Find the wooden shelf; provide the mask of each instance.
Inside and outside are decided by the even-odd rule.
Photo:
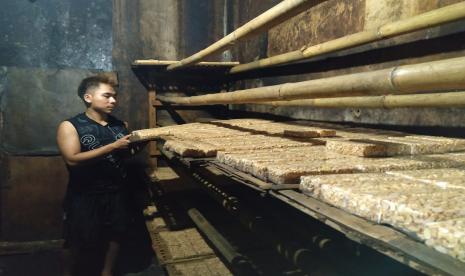
[[[352,240],[372,248],[414,269],[430,275],[464,275],[465,271],[465,263],[459,261],[447,255],[443,254],[388,226],[377,224],[351,214],[308,196],[297,191],[287,190],[283,191],[271,191],[270,195],[292,206],[306,214],[326,224],[336,230],[342,233],[347,237]]]
[[[207,159],[183,158],[170,152],[161,151],[170,159],[175,160],[193,170],[199,169],[209,171],[216,175],[220,174],[236,182],[247,186],[258,192],[275,198],[322,222],[345,235],[349,239],[369,247],[402,263],[418,271],[431,275],[465,275],[465,263],[437,251],[407,235],[389,226],[377,224],[349,213],[306,195],[295,189],[296,185],[286,187],[268,183],[226,165],[218,163],[214,158]]]

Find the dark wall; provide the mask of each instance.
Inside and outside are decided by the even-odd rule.
[[[84,110],[85,106],[75,92],[81,79],[94,74],[112,70],[113,31],[112,22],[112,0],[20,0],[14,1],[0,0],[0,171],[0,240],[33,240],[56,239],[61,237],[61,203],[67,181],[67,171],[60,157],[47,156],[58,154],[55,139],[56,128],[59,122]]]
[[[113,19],[113,47],[112,58],[113,70],[118,73],[119,87],[118,89],[119,93],[118,98],[119,106],[115,111],[115,115],[123,120],[128,122],[131,129],[145,128],[147,124],[146,93],[144,89],[131,70],[131,65],[134,60],[142,58],[142,48],[140,26],[140,20],[141,14],[139,1],[123,0],[114,0],[112,13]]]
[[[59,238],[61,231],[60,219],[62,197],[66,183],[66,170],[59,156],[43,157],[43,155],[56,155],[55,134],[57,123],[85,109],[76,92],[77,85],[82,78],[100,71],[115,71],[118,75],[119,107],[114,114],[128,122],[132,129],[147,128],[148,102],[146,91],[134,75],[130,67],[133,60],[153,58],[174,60],[187,56],[209,45],[223,36],[223,1],[215,0],[40,0],[0,0],[0,133],[0,240],[22,240]],[[194,119],[202,115],[186,114]],[[211,57],[216,60],[222,56]]]
[[[212,30],[211,20],[215,16],[213,8],[211,4],[211,0],[198,0],[194,1],[190,0],[183,0],[182,3],[181,18],[183,34],[182,40],[180,42],[180,47],[182,50],[181,55],[184,57],[191,55],[200,50],[206,47],[211,40]]]
[[[58,155],[55,138],[57,125],[63,120],[83,111],[86,107],[76,93],[76,88],[83,78],[98,73],[94,70],[76,69],[54,69],[10,67],[0,67],[0,151],[9,155]]]
[[[0,62],[1,69],[0,74],[0,114],[2,119],[0,126],[0,149],[8,154],[19,155],[58,154],[54,140],[56,127],[60,121],[84,110],[84,106],[75,93],[80,80],[101,70],[110,71],[112,67],[111,55],[112,51],[112,0],[52,0],[30,1],[26,0],[14,1],[0,0],[2,7],[0,11]]]
[[[46,68],[81,68],[111,70],[112,34],[112,15],[111,10],[112,0],[41,0],[37,1],[27,0],[12,1],[8,0],[0,0],[0,65],[5,66],[35,67]]]

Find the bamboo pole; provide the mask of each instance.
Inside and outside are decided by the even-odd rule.
[[[245,103],[301,99],[341,97],[372,95],[397,94],[410,94],[421,91],[422,93],[465,89],[465,57],[454,58],[417,64],[400,66],[382,70],[345,75],[307,81],[255,88],[230,92],[188,97],[174,97],[158,96],[159,101],[184,105],[201,105]]]
[[[165,65],[169,66],[170,65],[178,62],[179,61],[161,60],[147,59],[149,60],[135,60],[132,65],[148,65],[161,66]],[[234,66],[239,65],[239,62],[234,62],[230,61],[232,62],[199,62],[198,65],[205,66]]]
[[[209,56],[231,47],[237,41],[253,34],[262,29],[268,29],[286,20],[289,16],[301,11],[307,6],[305,5],[314,3],[314,0],[285,0],[253,19],[208,47],[191,56],[184,59],[167,67],[168,71],[176,69],[199,62],[201,60]]]
[[[399,35],[416,31],[465,18],[465,2],[454,4],[399,21],[388,23],[377,28],[378,29],[369,30],[349,35],[309,47],[304,47],[298,50],[243,64],[233,67],[230,71],[231,74],[239,73],[256,69],[269,67],[275,65],[287,63],[317,56],[353,47],[388,38]]]
[[[395,95],[375,96],[349,97],[344,97],[320,99],[306,99],[286,101],[266,102],[259,103],[259,104],[270,105],[277,107],[284,106],[300,106],[311,107],[334,108],[344,107],[361,108],[393,108],[410,107],[414,108],[425,107],[439,107],[443,108],[450,107],[461,107],[465,106],[465,91],[459,92],[436,93],[424,94]]]

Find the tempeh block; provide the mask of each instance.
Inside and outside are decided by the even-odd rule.
[[[407,179],[417,181],[423,183],[437,186],[445,189],[448,188],[461,189],[461,190],[465,189],[465,168],[443,168],[441,169],[412,170],[400,171],[391,171],[385,172],[389,175],[392,175],[400,178],[401,179]]]
[[[218,148],[213,145],[206,143],[196,143],[189,141],[178,139],[171,139],[166,141],[164,145],[164,149],[175,152],[183,157],[212,157],[216,155]]]
[[[451,256],[458,259],[463,262],[465,262],[465,218],[458,218],[444,221],[428,223],[425,226],[423,233],[423,238],[426,240],[425,244],[431,247],[438,251]]]
[[[350,155],[364,157],[382,157],[387,156],[387,147],[380,143],[373,142],[369,140],[349,140],[336,139],[332,140],[327,140],[326,145],[326,149],[332,151],[342,154],[346,155]]]
[[[352,175],[308,177],[303,177],[300,186],[303,191],[313,196],[352,213],[380,223],[386,223],[405,231],[415,233],[421,238],[424,223],[443,220],[465,216],[465,196],[455,189],[444,189],[433,185],[429,185],[406,179],[399,181],[398,177],[387,175],[382,176],[369,174],[356,174]]]
[[[390,170],[401,170],[416,169],[437,168],[446,167],[452,164],[451,162],[440,160],[431,159],[425,160],[395,157],[391,158],[365,158],[340,155],[343,157],[336,159],[320,160],[312,161],[307,163],[289,164],[282,166],[270,165],[268,168],[268,180],[275,183],[280,184],[298,183],[298,177],[305,175],[339,174],[343,173],[370,172],[384,172]]]

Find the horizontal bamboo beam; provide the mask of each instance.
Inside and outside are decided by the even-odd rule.
[[[435,26],[451,22],[465,18],[465,2],[461,2],[456,4],[451,5],[428,12],[402,20],[385,24],[375,29],[356,33],[309,47],[304,47],[299,50],[293,51],[252,62],[238,65],[230,69],[230,73],[233,74],[258,69],[305,59],[357,46],[399,35],[416,31]]]
[[[247,103],[301,99],[341,97],[392,94],[406,94],[458,90],[465,89],[465,57],[458,57],[449,59],[402,66],[375,71],[344,75],[314,80],[241,90],[230,92],[188,97],[174,97],[158,96],[159,101],[185,105],[199,105]]]
[[[209,56],[231,47],[237,41],[245,38],[256,33],[259,30],[264,29],[268,29],[286,20],[290,15],[294,15],[294,13],[302,11],[302,7],[306,7],[306,4],[313,4],[315,0],[285,0],[253,19],[226,36],[204,49],[176,63],[172,64],[167,67],[168,71],[176,69],[196,63]]]
[[[263,102],[258,104],[271,105],[276,107],[285,106],[301,106],[310,107],[333,108],[397,108],[408,107],[412,108],[429,107],[438,107],[442,108],[451,107],[461,107],[465,106],[465,91],[459,92],[436,93],[424,94],[395,95],[373,96],[351,97],[326,98],[322,99],[306,99],[287,101]]]
[[[169,65],[177,63],[179,61],[161,60],[147,59],[149,60],[135,60],[132,65],[151,65],[162,66],[164,65],[169,66]],[[198,65],[207,66],[235,66],[241,64],[238,62],[199,62]]]

